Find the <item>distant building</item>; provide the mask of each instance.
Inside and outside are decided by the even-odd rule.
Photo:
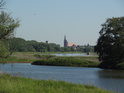
[[[64,36],[64,47],[71,47],[75,49],[76,49],[77,45],[74,43],[69,43],[66,38],[66,36]]]
[[[66,36],[64,36],[64,47],[68,47],[68,41],[66,40]]]
[[[68,43],[68,47],[76,46],[76,44],[74,43]]]

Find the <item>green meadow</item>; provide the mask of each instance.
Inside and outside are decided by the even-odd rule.
[[[15,76],[11,76],[6,74],[0,74],[0,93],[113,93],[99,88],[93,87],[95,86],[84,85],[78,84],[74,84],[62,81],[45,80],[36,80],[25,78]]]

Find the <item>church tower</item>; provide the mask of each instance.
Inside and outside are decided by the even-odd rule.
[[[66,34],[64,37],[64,47],[67,47],[68,45],[68,41],[66,39]]]

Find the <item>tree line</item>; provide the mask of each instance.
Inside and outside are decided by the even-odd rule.
[[[95,47],[88,45],[90,44],[82,46],[77,46],[77,47],[76,49],[72,47],[65,47],[67,48],[62,47],[58,44],[54,43],[48,43],[48,41],[44,42],[38,42],[34,40],[26,40],[22,38],[14,38],[16,37],[12,38],[6,41],[7,42],[8,42],[9,47],[11,51],[20,52],[76,52],[74,51],[78,52],[76,51],[81,52],[93,52],[94,48]]]

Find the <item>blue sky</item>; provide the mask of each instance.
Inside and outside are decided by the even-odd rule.
[[[63,45],[64,34],[65,36],[66,34],[68,42],[73,42],[80,45],[83,45],[88,43],[92,45],[95,45],[99,36],[99,32],[101,28],[101,24],[103,24],[107,18],[124,16],[124,0],[6,0],[6,2],[5,11],[9,12],[14,18],[18,18],[20,21],[20,26],[16,31],[16,37],[21,37],[27,40],[35,40],[44,42],[47,40],[50,42],[52,42]]]

